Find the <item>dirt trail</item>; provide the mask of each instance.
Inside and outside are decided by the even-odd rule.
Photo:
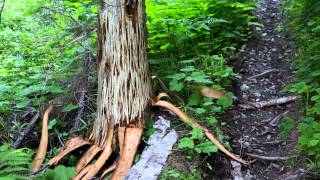
[[[243,55],[236,68],[241,77],[236,83],[236,95],[239,99],[253,102],[288,96],[289,95],[280,91],[293,80],[292,69],[290,69],[289,62],[294,54],[293,49],[293,45],[289,38],[287,33],[278,31],[284,22],[279,10],[280,0],[259,0],[260,7],[257,9],[256,13],[265,26],[255,30],[259,34],[259,38],[250,40]],[[245,154],[249,153],[264,156],[277,156],[281,157],[290,156],[296,153],[295,149],[296,145],[297,133],[294,132],[289,135],[289,140],[283,142],[279,140],[279,132],[277,123],[270,125],[270,120],[281,114],[287,112],[287,116],[299,119],[298,106],[298,102],[285,104],[261,109],[249,110],[245,110],[239,107],[236,107],[228,112],[227,118],[228,132],[232,140],[231,144],[235,151],[246,159],[255,161],[248,167],[242,167],[242,173],[243,179],[256,179],[261,180],[266,179],[270,179],[274,180],[279,179],[300,179],[303,170],[293,161],[289,162],[279,161],[265,161],[250,157]],[[276,70],[263,76],[254,78],[249,78],[272,69]]]

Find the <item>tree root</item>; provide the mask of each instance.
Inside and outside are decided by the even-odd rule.
[[[224,153],[233,159],[244,164],[249,164],[246,161],[238,157],[234,154],[229,151],[215,138],[213,134],[211,134],[207,128],[201,126],[201,125],[194,121],[190,118],[178,108],[172,104],[168,102],[164,101],[159,101],[155,103],[154,106],[156,106],[168,109],[175,113],[181,120],[189,125],[194,128],[198,128],[202,130],[210,141],[215,145]]]

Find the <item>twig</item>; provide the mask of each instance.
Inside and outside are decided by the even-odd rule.
[[[34,127],[40,115],[40,112],[37,112],[33,117],[32,119],[24,130],[25,131],[22,131],[19,135],[17,139],[12,146],[13,149],[17,149],[21,144],[22,142],[25,138],[30,132]]]
[[[262,160],[271,161],[282,161],[286,160],[297,157],[295,156],[286,157],[272,156],[267,156],[257,155],[248,153],[244,153],[247,155],[254,158]]]
[[[251,80],[256,78],[261,77],[273,72],[283,72],[286,70],[274,69],[270,69],[268,70],[263,72],[259,74],[249,77],[248,79]]]
[[[245,109],[249,109],[262,108],[277,105],[288,103],[294,101],[298,99],[298,97],[296,96],[289,96],[287,97],[283,97],[275,99],[267,100],[268,101],[252,102],[245,102],[248,104],[239,104],[239,106]]]
[[[2,5],[0,9],[0,24],[1,22],[1,16],[4,8],[5,2],[5,0],[2,0]]]
[[[285,111],[285,112],[278,115],[269,122],[269,126],[270,125],[274,127],[276,127],[280,122],[283,117],[287,115],[290,111],[289,110]]]

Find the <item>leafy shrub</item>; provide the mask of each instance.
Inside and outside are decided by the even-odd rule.
[[[288,24],[288,29],[294,33],[294,37],[297,45],[297,56],[292,64],[296,68],[295,77],[295,83],[286,88],[289,91],[295,93],[304,97],[305,107],[304,106],[306,118],[298,127],[300,133],[299,144],[301,151],[307,151],[309,156],[313,158],[313,162],[309,164],[310,168],[314,170],[320,167],[320,143],[319,145],[320,138],[319,134],[320,124],[319,122],[320,108],[320,65],[320,1],[314,0],[285,0],[283,3],[283,10],[289,19]]]

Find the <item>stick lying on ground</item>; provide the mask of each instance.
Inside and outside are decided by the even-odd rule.
[[[259,77],[261,77],[273,72],[283,72],[286,70],[275,69],[272,69],[265,71],[259,74],[252,76],[247,79],[251,80]]]
[[[296,96],[290,96],[286,97],[283,97],[275,99],[273,99],[265,101],[253,102],[246,102],[246,104],[239,104],[239,106],[245,109],[257,109],[271,106],[284,104],[289,103],[298,99],[298,97]]]
[[[269,125],[273,126],[274,127],[275,127],[280,124],[282,118],[287,115],[290,111],[288,110],[286,111],[285,112],[278,115],[272,119],[269,123]]]
[[[40,112],[37,112],[32,118],[32,119],[24,130],[24,131],[20,133],[17,139],[12,146],[13,149],[17,149],[21,144],[25,138],[30,132],[34,127],[40,115]]]
[[[215,145],[224,153],[233,159],[244,164],[249,164],[246,161],[238,157],[234,154],[229,151],[215,138],[213,134],[211,134],[207,128],[203,127],[199,124],[190,118],[178,108],[172,104],[168,102],[160,100],[153,105],[156,106],[168,109],[174,112],[181,120],[189,125],[193,128],[197,128],[201,129],[210,141]]]
[[[32,165],[32,169],[34,172],[38,171],[42,164],[45,158],[48,144],[48,120],[50,112],[52,111],[53,107],[51,104],[45,112],[43,118],[42,127],[41,138],[39,146],[38,151],[33,161]]]
[[[254,158],[262,160],[273,161],[282,161],[290,159],[296,157],[296,156],[285,157],[271,156],[265,156],[257,155],[248,153],[244,153],[247,155]]]

